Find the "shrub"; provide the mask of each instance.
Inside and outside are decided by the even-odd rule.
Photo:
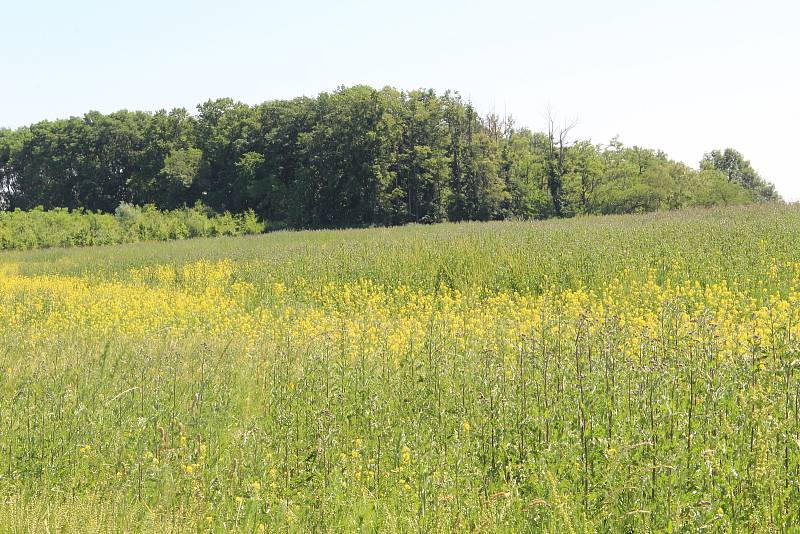
[[[160,211],[153,205],[139,206],[121,202],[113,214],[78,210],[70,211],[62,208],[46,211],[41,208],[25,211],[0,211],[0,250],[22,250],[40,248],[103,245],[145,241],[161,241],[185,239],[194,237],[231,236],[262,233],[266,227],[251,210],[242,214],[215,214],[203,205],[169,211]]]

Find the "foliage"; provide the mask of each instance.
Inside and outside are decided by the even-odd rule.
[[[535,219],[602,213],[627,213],[780,199],[772,186],[763,180],[740,154],[732,149],[707,153],[698,171],[671,160],[662,152],[623,145],[616,138],[607,147],[569,138],[569,128],[558,129],[550,117],[546,134],[516,127],[511,117],[482,116],[454,92],[379,90],[360,85],[308,98],[272,101],[252,106],[226,99],[211,100],[199,105],[196,117],[181,109],[151,113],[121,111],[107,115],[94,112],[64,120],[45,121],[13,131],[0,130],[0,208],[29,210],[37,206],[111,212],[122,202],[153,205],[165,211],[201,201],[219,212],[241,213],[248,209],[279,227],[306,228],[349,227],[470,220]]]
[[[9,249],[25,250],[39,248],[102,245],[148,241],[157,241],[216,236],[235,236],[262,233],[265,227],[251,209],[240,215],[225,213],[218,215],[210,214],[202,205],[170,211],[160,211],[151,205],[140,207],[124,203],[112,214],[79,210],[56,209],[45,211],[41,207],[28,211],[17,210],[5,212],[0,211],[0,250]]]
[[[724,173],[730,183],[741,185],[759,199],[766,200],[776,200],[780,198],[773,185],[763,180],[750,164],[738,151],[728,148],[723,151],[715,150],[705,154],[701,164],[701,169],[714,169]]]
[[[344,231],[278,232],[255,237],[0,253],[0,452],[0,524],[10,531],[260,531],[516,532],[789,531],[800,521],[800,376],[797,357],[800,337],[800,207],[763,205],[630,216],[583,217],[567,221],[469,223]],[[124,206],[118,216],[136,218],[146,211]]]

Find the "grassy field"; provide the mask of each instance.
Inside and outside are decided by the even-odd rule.
[[[800,206],[765,206],[533,223],[496,222],[346,231],[282,232],[262,236],[0,253],[0,532],[205,531],[594,532],[797,531],[800,512]]]

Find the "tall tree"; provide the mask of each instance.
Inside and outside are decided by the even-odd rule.
[[[545,170],[546,154],[544,150],[546,143],[544,134],[536,133],[526,129],[521,129],[516,131],[512,131],[503,149],[503,162],[501,167],[509,197],[508,216],[526,219],[543,219],[554,216],[552,198],[548,189]]]
[[[202,199],[215,209],[240,212],[248,207],[248,184],[245,177],[237,172],[236,164],[244,153],[253,151],[260,129],[257,112],[248,105],[226,98],[206,102],[198,106],[196,144],[204,155],[197,180],[197,185]]]
[[[736,183],[753,192],[754,196],[761,200],[779,200],[780,198],[773,185],[764,181],[751,165],[750,161],[745,159],[742,154],[732,148],[727,148],[723,151],[715,150],[705,154],[700,164],[702,169],[708,169],[712,168],[722,172],[726,175],[729,182]]]
[[[12,145],[14,141],[15,137],[12,131],[4,128],[0,128],[0,210],[7,209],[10,205],[13,194],[16,181],[13,166],[11,163],[12,155],[15,151]]]
[[[258,106],[257,110],[259,127],[255,152],[263,157],[263,163],[253,167],[254,159],[247,164],[252,170],[248,187],[249,205],[263,218],[292,226],[300,227],[308,225],[308,219],[302,201],[306,190],[301,182],[302,164],[300,157],[300,136],[312,129],[314,99],[302,97],[289,101],[271,101]]]
[[[322,93],[315,103],[315,121],[310,131],[302,134],[299,139],[300,153],[303,163],[299,173],[305,190],[304,207],[311,226],[317,227],[373,224],[383,222],[385,215],[382,211],[384,193],[393,180],[397,141],[401,132],[394,118],[388,113],[384,95],[367,86],[358,86],[347,89],[342,88],[332,94]]]
[[[502,206],[510,200],[500,173],[500,153],[498,144],[470,103],[464,104],[458,94],[444,94],[445,120],[450,132],[451,192],[448,213],[450,220],[486,220],[500,217],[502,213]]]
[[[569,150],[568,138],[570,131],[577,125],[575,121],[558,126],[552,112],[548,112],[546,119],[547,123],[547,138],[545,168],[547,183],[552,199],[555,215],[562,218],[565,214],[563,193],[564,185],[564,176],[568,173],[567,160],[567,154]]]
[[[662,151],[623,146],[616,138],[607,147],[568,138],[574,124],[559,126],[549,113],[545,133],[515,127],[512,119],[491,114],[482,116],[456,93],[447,92],[440,96],[431,90],[404,92],[388,87],[381,90],[359,85],[310,98],[267,102],[254,107],[228,99],[210,100],[200,105],[195,116],[182,109],[151,113],[121,111],[105,115],[97,112],[62,120],[44,121],[12,131],[0,129],[0,209],[55,207],[112,211],[122,202],[171,208],[203,202],[216,211],[254,209],[264,220],[291,227],[333,227],[466,220],[561,217],[587,213],[623,213],[779,198],[772,185],[765,182],[739,153],[731,149],[707,153],[699,171],[670,160]]]
[[[389,221],[394,224],[409,222],[439,222],[446,218],[446,208],[450,193],[451,161],[448,154],[449,137],[442,104],[433,91],[429,90],[393,95],[394,112],[400,121],[402,134],[398,144],[393,183],[389,184],[387,194]]]
[[[198,197],[196,183],[203,157],[198,158],[199,149],[195,148],[195,120],[184,108],[178,108],[170,111],[160,110],[151,116],[144,131],[143,148],[139,165],[128,183],[131,201],[136,204],[154,204],[160,208],[167,209],[194,204]],[[179,163],[182,168],[178,170]]]

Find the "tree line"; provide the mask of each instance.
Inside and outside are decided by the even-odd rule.
[[[480,114],[457,93],[356,86],[314,96],[270,101],[253,106],[225,98],[204,102],[193,115],[183,108],[152,113],[123,111],[107,114],[92,111],[81,117],[41,122],[14,130],[0,129],[0,205],[3,209],[62,208],[112,212],[122,203],[170,209],[202,203],[215,211],[241,213],[249,209],[274,226],[313,228],[516,218],[533,219],[591,214],[627,213],[780,199],[773,186],[762,179],[735,149],[708,152],[697,170],[668,158],[662,151],[625,146],[616,139],[605,145],[570,138],[570,125],[561,126],[550,117],[543,132],[517,126],[511,118]]]

